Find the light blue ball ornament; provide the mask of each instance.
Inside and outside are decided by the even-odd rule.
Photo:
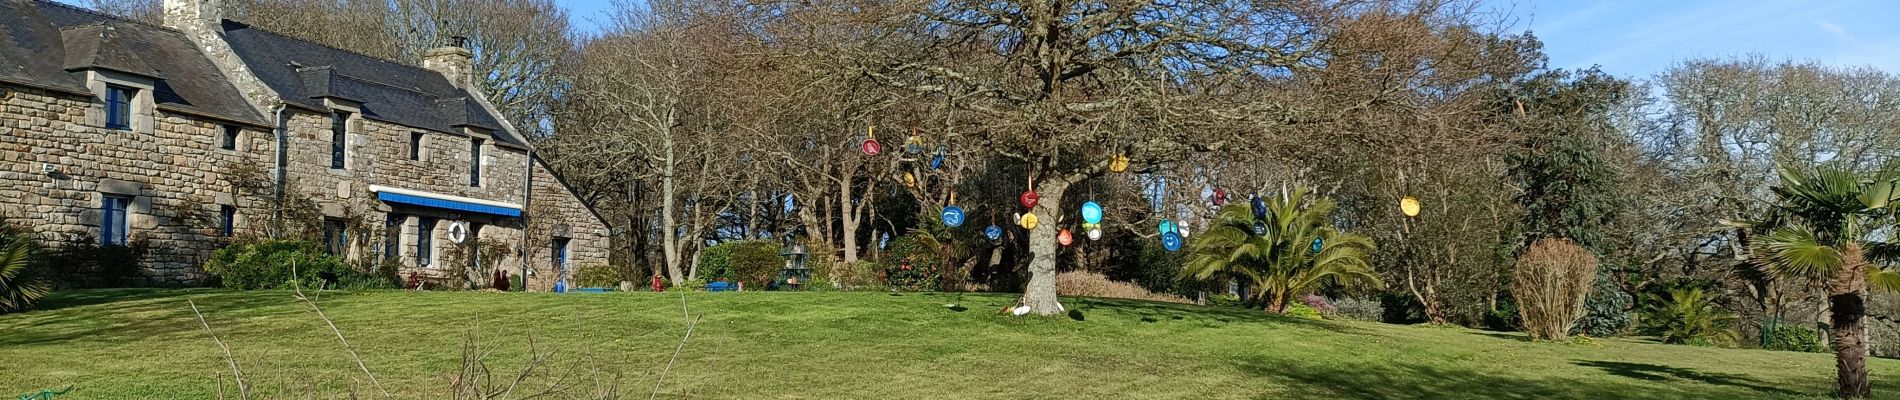
[[[1081,214],[1085,223],[1093,224],[1100,223],[1103,217],[1103,210],[1100,205],[1092,201],[1084,203],[1081,207]]]
[[[1172,252],[1175,251],[1179,251],[1184,243],[1184,239],[1177,233],[1173,232],[1168,232],[1163,234],[1162,235],[1162,243],[1165,249]]]

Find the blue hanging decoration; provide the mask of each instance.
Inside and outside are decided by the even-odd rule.
[[[998,226],[993,224],[985,228],[984,233],[987,238],[991,240],[999,240],[1003,233],[1003,229]]]
[[[1164,219],[1159,224],[1158,228],[1159,232],[1165,234],[1170,233],[1174,233],[1178,232],[1177,225],[1172,220]]]
[[[1267,230],[1267,226],[1261,221],[1257,220],[1253,223],[1252,228],[1254,235],[1259,236],[1265,235]]]
[[[944,224],[949,227],[958,227],[964,222],[965,216],[964,211],[960,206],[954,205],[949,205],[944,208],[941,214],[941,218]]]
[[[1263,198],[1256,195],[1252,197],[1251,205],[1253,214],[1256,219],[1264,219],[1267,213],[1267,205]]]
[[[1168,232],[1163,234],[1162,235],[1162,243],[1165,249],[1171,252],[1175,251],[1179,251],[1183,244],[1184,240],[1177,232]]]
[[[1323,237],[1316,237],[1312,243],[1311,249],[1313,253],[1318,253],[1322,250],[1323,246]]]
[[[947,151],[947,146],[941,144],[937,149],[930,163],[930,170],[938,170],[942,165],[946,157]]]
[[[1103,217],[1103,210],[1099,204],[1092,201],[1087,201],[1081,207],[1081,215],[1085,223],[1092,224],[1100,223]]]

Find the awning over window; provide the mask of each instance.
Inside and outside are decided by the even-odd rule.
[[[510,217],[521,217],[522,207],[516,204],[427,192],[374,185],[370,185],[369,189],[377,194],[379,200],[391,203],[460,211]]]

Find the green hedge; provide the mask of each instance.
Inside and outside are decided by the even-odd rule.
[[[708,279],[725,278],[732,281],[749,282],[759,288],[776,279],[784,264],[784,260],[779,254],[780,247],[775,240],[745,240],[724,242],[708,248],[702,252],[700,260],[700,269]]]
[[[320,244],[307,241],[266,240],[258,242],[235,244],[214,252],[204,267],[205,271],[216,276],[225,288],[250,290],[267,289],[289,289],[294,283],[307,287],[317,287],[323,283],[320,274],[326,272],[336,273],[341,287],[349,288],[393,288],[399,286],[393,266],[377,266],[374,271],[365,271],[352,268],[343,258],[326,253]]]

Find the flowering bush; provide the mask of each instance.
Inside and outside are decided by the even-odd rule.
[[[1332,301],[1335,308],[1333,312],[1325,315],[1337,319],[1381,322],[1384,314],[1384,307],[1378,299],[1341,298]]]
[[[1337,310],[1334,305],[1329,302],[1325,297],[1313,294],[1301,296],[1300,301],[1307,306],[1315,310],[1322,315],[1336,312]]]

